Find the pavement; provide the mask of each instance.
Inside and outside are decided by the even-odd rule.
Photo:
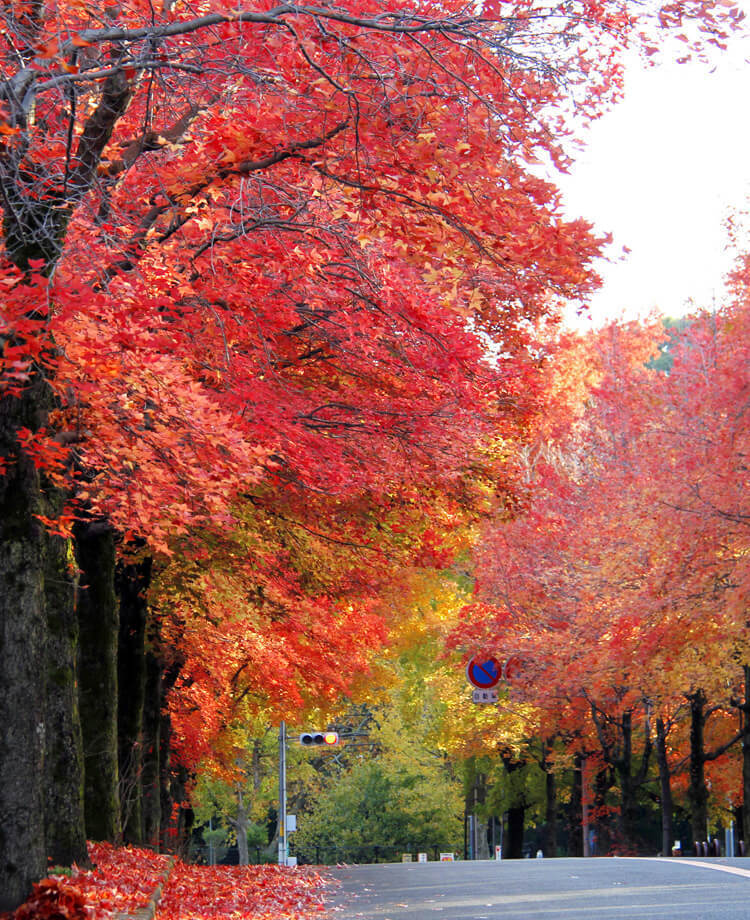
[[[616,858],[542,859],[441,863],[437,862],[338,867],[330,873],[341,882],[332,913],[333,920],[750,920],[750,859]]]

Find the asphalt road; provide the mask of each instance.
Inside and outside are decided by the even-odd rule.
[[[438,863],[385,864],[336,868],[330,872],[341,884],[331,916],[337,920],[750,920],[750,859],[673,859],[598,858]]]

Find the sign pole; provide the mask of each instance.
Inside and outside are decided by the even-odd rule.
[[[287,823],[286,768],[286,723],[282,720],[279,727],[279,827],[278,860],[279,866],[286,866],[288,853],[287,840]]]

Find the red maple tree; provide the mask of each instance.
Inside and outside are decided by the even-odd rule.
[[[618,50],[648,24],[623,2],[537,5],[522,1],[469,14],[460,3],[239,6],[235,11],[209,0],[198,5],[34,1],[7,4],[1,37],[2,397],[0,397],[0,569],[8,586],[2,597],[3,623],[9,623],[0,670],[0,719],[17,730],[17,745],[0,763],[0,811],[19,816],[8,832],[19,868],[1,882],[13,902],[42,869],[48,849],[68,860],[83,849],[76,694],[90,707],[87,727],[106,708],[107,738],[116,733],[116,700],[96,687],[112,686],[112,654],[92,648],[95,626],[115,623],[115,543],[149,553],[161,568],[179,551],[189,562],[209,557],[213,539],[242,528],[242,508],[265,509],[247,546],[262,573],[249,587],[271,585],[266,527],[283,516],[299,531],[325,506],[330,542],[369,528],[378,509],[402,506],[407,520],[422,487],[434,488],[461,505],[472,472],[474,446],[487,431],[510,438],[524,425],[535,386],[534,322],[555,312],[559,298],[582,298],[596,285],[590,264],[600,245],[585,223],[562,218],[554,186],[536,178],[528,164],[539,155],[564,165],[565,99],[592,118],[619,88]],[[277,600],[288,625],[288,661],[326,643],[300,636],[321,614],[331,638],[341,632],[330,593],[297,594],[298,571],[277,557]],[[120,553],[120,612],[144,662],[143,559]],[[718,40],[737,18],[737,10],[708,2],[661,6],[662,26],[677,27],[684,16]],[[217,630],[231,637],[230,607],[218,584],[242,585],[235,599],[250,615],[256,609],[238,572],[215,577]],[[46,801],[54,749],[69,778]],[[92,803],[87,783],[87,821],[112,810],[115,794]],[[258,622],[274,642],[285,632],[260,605]],[[27,675],[54,672],[64,695]],[[76,681],[75,630],[81,630],[84,667]],[[11,805],[2,797],[23,786],[29,795]],[[87,674],[97,664],[111,663],[107,679]],[[256,660],[248,649],[235,665],[246,670]],[[117,776],[101,763],[88,776]],[[76,560],[82,587],[76,614]],[[101,827],[104,836],[116,833],[118,820]]]

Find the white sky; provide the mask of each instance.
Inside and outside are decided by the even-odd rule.
[[[571,174],[554,179],[564,192],[569,216],[582,216],[614,236],[613,256],[620,254],[624,245],[632,251],[621,262],[599,265],[606,284],[592,301],[591,316],[595,323],[622,315],[644,315],[654,308],[671,317],[686,312],[689,298],[702,307],[721,300],[723,275],[731,265],[724,222],[733,209],[744,209],[750,197],[750,34],[734,39],[729,51],[712,65],[664,63],[652,68],[635,64],[627,74],[625,100],[591,127],[586,148],[579,156]]]

